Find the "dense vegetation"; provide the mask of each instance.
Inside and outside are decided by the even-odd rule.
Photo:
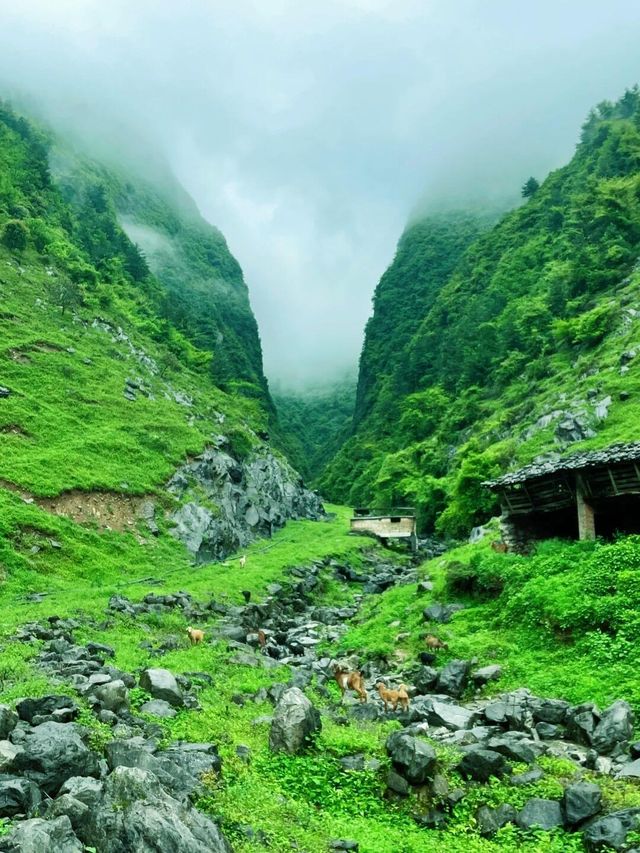
[[[296,468],[312,484],[349,435],[353,412],[356,386],[355,379],[347,378],[327,387],[297,393],[274,390],[272,394],[287,455]]]
[[[635,305],[640,249],[640,95],[635,88],[614,104],[602,103],[588,116],[572,162],[549,175],[537,188],[531,185],[526,201],[475,240],[471,222],[433,217],[409,229],[400,242],[396,258],[378,286],[361,358],[354,433],[321,478],[321,485],[333,498],[354,503],[414,503],[420,509],[423,527],[449,535],[461,535],[495,508],[478,484],[512,463],[527,462],[541,452],[567,449],[554,432],[560,414],[578,415],[585,424],[583,440],[575,448],[637,438],[639,388],[636,364],[621,372],[620,356],[640,342]],[[613,399],[606,420],[596,413],[593,402],[609,396]],[[452,243],[459,251],[452,264]]]

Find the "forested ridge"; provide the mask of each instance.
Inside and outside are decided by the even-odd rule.
[[[394,260],[378,285],[362,351],[353,432],[319,481],[331,497],[354,504],[417,504],[423,528],[459,536],[496,509],[479,482],[513,464],[527,462],[540,454],[634,439],[639,412],[637,368],[633,361],[621,372],[620,355],[637,345],[640,335],[635,319],[637,262],[640,252],[640,94],[633,88],[616,103],[603,102],[588,115],[572,160],[539,183],[533,178],[524,185],[524,202],[489,228],[486,220],[451,214],[434,215],[407,228]],[[570,439],[558,433],[558,419],[575,418],[583,425]],[[594,401],[612,397],[604,418],[594,412]]]

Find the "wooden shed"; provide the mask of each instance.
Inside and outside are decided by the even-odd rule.
[[[350,532],[375,536],[384,544],[390,539],[407,539],[413,552],[417,552],[416,514],[415,509],[406,507],[395,507],[382,509],[356,508],[350,522]]]
[[[626,444],[617,444],[602,450],[585,452],[532,464],[482,484],[499,495],[502,508],[503,536],[508,545],[515,550],[525,550],[531,540],[556,536],[568,538],[593,539],[598,535],[607,537],[619,532],[627,533],[640,532],[640,442]]]

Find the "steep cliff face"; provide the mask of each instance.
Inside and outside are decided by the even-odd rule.
[[[379,285],[361,359],[354,433],[320,480],[329,496],[350,502],[416,503],[424,526],[460,536],[495,508],[479,483],[513,463],[529,462],[538,454],[636,439],[640,404],[636,356],[640,342],[637,295],[640,248],[640,96],[637,90],[627,92],[616,104],[603,103],[589,115],[572,162],[549,175],[540,186],[528,181],[528,200],[464,247],[464,239],[455,258],[446,244],[456,232],[443,233],[429,220],[420,226],[428,251],[422,250],[411,228],[401,241],[396,258]],[[402,295],[416,290],[420,295],[403,304]],[[395,328],[400,332],[392,352]]]

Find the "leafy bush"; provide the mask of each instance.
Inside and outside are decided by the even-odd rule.
[[[14,219],[6,222],[3,228],[1,237],[2,243],[10,249],[19,251],[23,250],[27,247],[29,236],[29,230],[26,224],[22,220]]]

